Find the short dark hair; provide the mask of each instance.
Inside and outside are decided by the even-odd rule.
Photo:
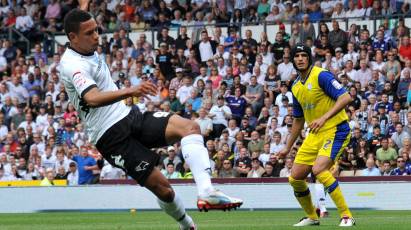
[[[67,13],[67,14],[64,19],[64,29],[66,34],[70,41],[69,34],[70,33],[72,32],[77,34],[78,33],[80,28],[80,24],[91,19],[92,17],[88,12],[78,9],[74,9]]]

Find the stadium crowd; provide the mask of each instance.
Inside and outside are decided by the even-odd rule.
[[[290,59],[290,47],[301,41],[312,47],[313,64],[330,70],[352,97],[353,101],[346,110],[349,115],[353,138],[334,168],[335,174],[372,176],[389,175],[411,175],[411,113],[409,109],[410,95],[411,51],[410,30],[404,23],[404,17],[411,15],[408,1],[369,0],[357,1],[289,1],[245,0],[141,1],[95,0],[90,5],[90,12],[95,18],[102,33],[112,31],[113,37],[101,36],[101,43],[97,50],[100,59],[104,59],[112,72],[112,77],[119,88],[137,85],[143,81],[151,81],[158,86],[158,94],[154,96],[124,99],[127,106],[136,106],[143,112],[157,111],[177,114],[197,122],[205,139],[214,177],[289,177],[294,157],[306,134],[305,130],[290,153],[285,158],[278,155],[289,137],[292,124],[293,97],[290,90],[297,74]],[[33,42],[33,50],[27,57],[17,44],[5,39],[0,41],[0,181],[48,179],[68,179],[70,185],[97,183],[101,179],[114,179],[127,178],[122,171],[109,165],[88,141],[84,126],[70,102],[59,78],[59,61],[67,46],[60,44],[55,52],[50,44],[52,33],[62,31],[62,21],[66,13],[76,6],[76,1],[42,0],[2,0],[0,7],[3,34],[12,26]],[[182,158],[179,146],[175,145],[153,150],[162,156],[159,166],[166,178],[192,178],[191,173]],[[399,19],[382,19],[375,33],[352,23],[346,32],[340,27],[338,19],[346,17],[370,18],[390,15]],[[267,33],[262,33],[260,41],[254,40],[252,30],[246,30],[244,38],[239,35],[240,23],[258,24],[265,21],[279,24],[279,31],[269,39]],[[158,29],[158,48],[148,40],[143,32],[135,42],[126,35],[130,31],[152,30]],[[332,28],[321,22],[318,35],[314,29],[313,22],[324,19],[332,21]],[[219,26],[214,27],[211,35],[203,27],[216,23],[229,28],[225,35]],[[291,31],[286,31],[283,21],[291,21]],[[169,29],[178,31],[178,37],[169,36]]]

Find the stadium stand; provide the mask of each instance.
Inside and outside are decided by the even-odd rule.
[[[102,42],[96,51],[112,71],[112,77],[119,88],[136,85],[143,81],[151,81],[158,86],[158,95],[147,98],[128,98],[123,101],[129,106],[136,106],[142,111],[161,111],[175,113],[198,122],[205,139],[213,169],[213,176],[220,178],[247,177],[272,177],[287,176],[305,133],[301,134],[300,139],[286,158],[281,158],[277,154],[287,141],[291,127],[293,98],[289,89],[297,75],[290,59],[290,47],[301,41],[311,47],[315,65],[330,70],[352,96],[353,102],[346,108],[353,137],[335,167],[340,176],[361,176],[365,173],[384,175],[411,175],[411,112],[408,107],[411,100],[411,50],[410,31],[411,13],[409,1],[370,0],[366,1],[348,1],[214,0],[164,0],[93,0],[90,5],[90,12],[97,22]],[[97,183],[102,179],[127,179],[123,172],[109,165],[89,142],[86,132],[59,79],[59,60],[67,46],[62,24],[65,14],[78,5],[73,0],[3,0],[0,4],[1,31],[0,42],[0,181],[59,179],[66,179],[70,185]],[[193,178],[181,156],[181,150],[177,144],[154,150],[163,157],[158,166],[168,178]],[[76,166],[86,161],[95,169],[87,170]]]

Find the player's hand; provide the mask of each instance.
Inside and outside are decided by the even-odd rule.
[[[284,158],[289,154],[290,150],[291,149],[285,148],[282,149],[278,152],[279,158]]]
[[[326,121],[327,120],[323,117],[321,117],[315,120],[310,124],[309,123],[310,132],[313,133],[317,133],[323,126]]]
[[[152,83],[148,81],[140,83],[138,86],[134,86],[132,89],[132,96],[136,96],[136,97],[152,95],[153,96],[157,95],[157,87]]]
[[[90,0],[78,0],[79,4],[79,7],[81,10],[88,11],[88,8]]]

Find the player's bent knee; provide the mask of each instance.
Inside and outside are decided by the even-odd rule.
[[[318,166],[314,165],[312,169],[312,173],[316,176],[320,174],[322,172],[328,169],[326,167]]]
[[[173,201],[175,195],[173,189],[171,187],[159,186],[160,187],[158,192],[157,193],[157,197],[161,200],[168,203]]]

